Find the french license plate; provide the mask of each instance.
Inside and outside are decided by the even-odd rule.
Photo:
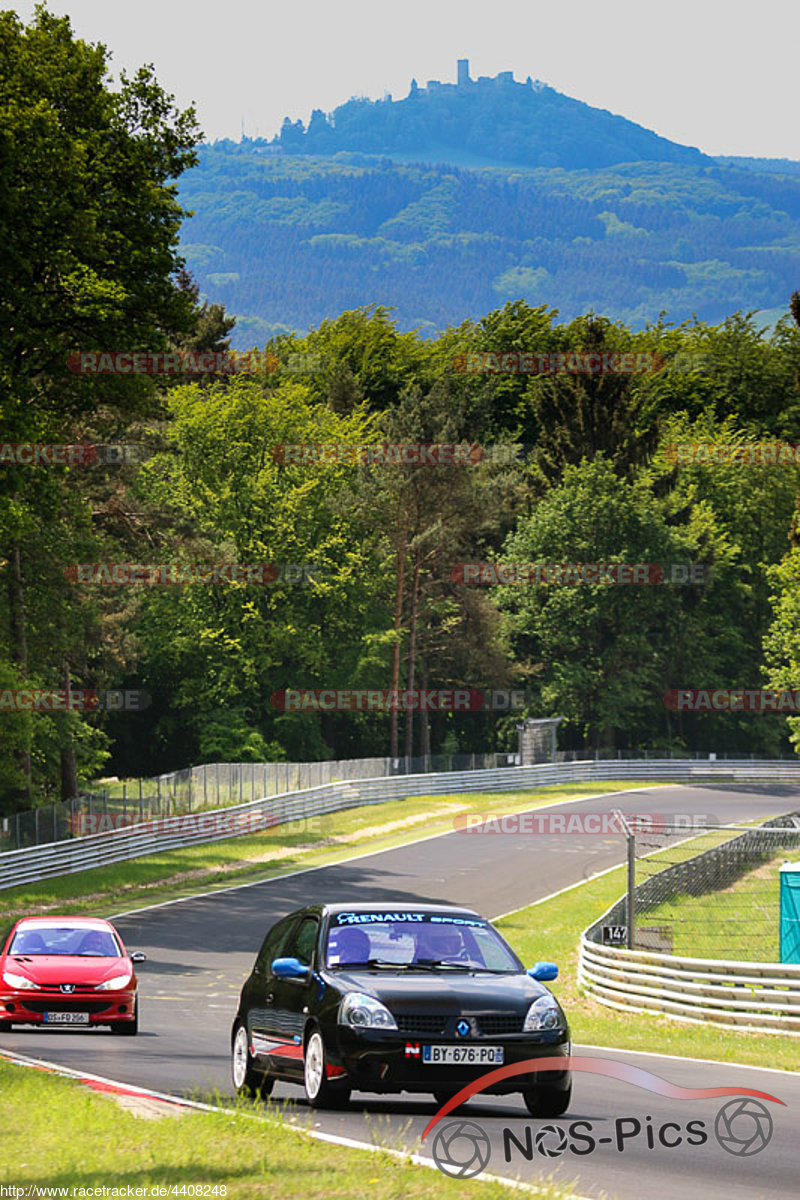
[[[44,1023],[53,1024],[72,1024],[89,1025],[89,1012],[44,1012]]]
[[[471,1045],[423,1045],[422,1063],[430,1064],[453,1065],[501,1065],[504,1061],[504,1048],[499,1046]]]

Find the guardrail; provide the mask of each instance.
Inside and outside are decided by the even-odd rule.
[[[800,1038],[800,965],[689,958],[602,945],[581,936],[578,981],[597,1001],[621,1011],[654,1012],[692,1023],[712,1024],[729,1029],[746,1028],[751,1031],[780,1032]]]
[[[226,807],[333,783],[392,776],[509,767],[520,761],[516,754],[497,751],[404,758],[378,757],[298,763],[284,762],[206,763],[146,779],[99,781],[71,799],[44,804],[0,818],[0,851],[26,848],[110,829],[120,817],[122,824],[142,823],[190,812]],[[582,759],[584,754],[572,754],[572,759]]]
[[[603,944],[600,939],[602,928],[626,925],[631,938],[630,910],[638,914],[641,906],[685,893],[692,895],[721,890],[745,872],[758,866],[758,851],[763,841],[766,858],[780,846],[782,836],[790,846],[798,844],[798,813],[791,813],[767,821],[683,861],[669,865],[634,888],[618,900],[582,932],[579,945],[578,984],[603,1005],[621,1011],[654,1012],[683,1021],[760,1032],[781,1032],[800,1038],[800,964],[689,957],[650,949],[634,949],[630,939],[627,947]],[[761,835],[771,835],[771,844]]]
[[[118,829],[0,854],[0,889],[103,866],[188,845],[207,843],[297,820],[354,807],[422,795],[490,791],[516,791],[570,782],[629,780],[710,783],[787,782],[800,789],[800,766],[776,761],[731,760],[715,761],[651,759],[590,761],[457,772],[386,777],[323,785],[220,809],[153,820]]]

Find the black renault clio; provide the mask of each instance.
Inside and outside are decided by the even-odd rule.
[[[528,971],[490,923],[474,911],[441,905],[316,904],[289,914],[270,929],[242,991],[232,1031],[232,1070],[234,1086],[244,1094],[269,1094],[276,1079],[303,1084],[311,1106],[335,1107],[346,1103],[352,1090],[377,1093],[432,1093],[441,1104],[486,1072],[546,1056],[553,1057],[553,1070],[511,1074],[481,1089],[494,1094],[520,1092],[531,1114],[552,1117],[566,1112],[571,1098],[571,1075],[558,1061],[571,1052],[568,1023],[559,1003],[543,983],[557,978],[557,966],[539,962]]]

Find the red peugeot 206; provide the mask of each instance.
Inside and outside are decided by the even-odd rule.
[[[113,1033],[135,1037],[138,1030],[137,980],[133,964],[146,960],[143,953],[128,954],[118,933],[108,921],[95,918],[50,916],[23,918],[15,924],[0,952],[0,1031],[9,1031],[16,1023],[52,1026],[110,1026]]]

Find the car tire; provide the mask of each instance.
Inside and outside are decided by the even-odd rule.
[[[525,1090],[522,1094],[529,1113],[535,1117],[555,1117],[563,1115],[568,1109],[571,1102],[572,1089],[571,1083],[567,1089],[560,1089],[544,1085],[536,1086]]]
[[[232,1042],[232,1051],[231,1070],[234,1087],[239,1094],[253,1098],[270,1095],[275,1081],[269,1076],[257,1071],[250,1050],[246,1027],[237,1021]]]
[[[349,1101],[351,1089],[346,1085],[331,1085],[326,1072],[327,1056],[321,1031],[317,1028],[313,1028],[308,1036],[304,1050],[304,1084],[307,1101],[312,1108],[337,1108],[345,1106]]]
[[[136,1036],[138,1031],[139,1003],[137,999],[135,1006],[134,1019],[131,1021],[118,1022],[111,1026],[111,1032],[119,1036]]]
[[[11,1032],[13,1027],[12,1022],[3,1020],[4,1021],[0,1021],[0,1033]]]

